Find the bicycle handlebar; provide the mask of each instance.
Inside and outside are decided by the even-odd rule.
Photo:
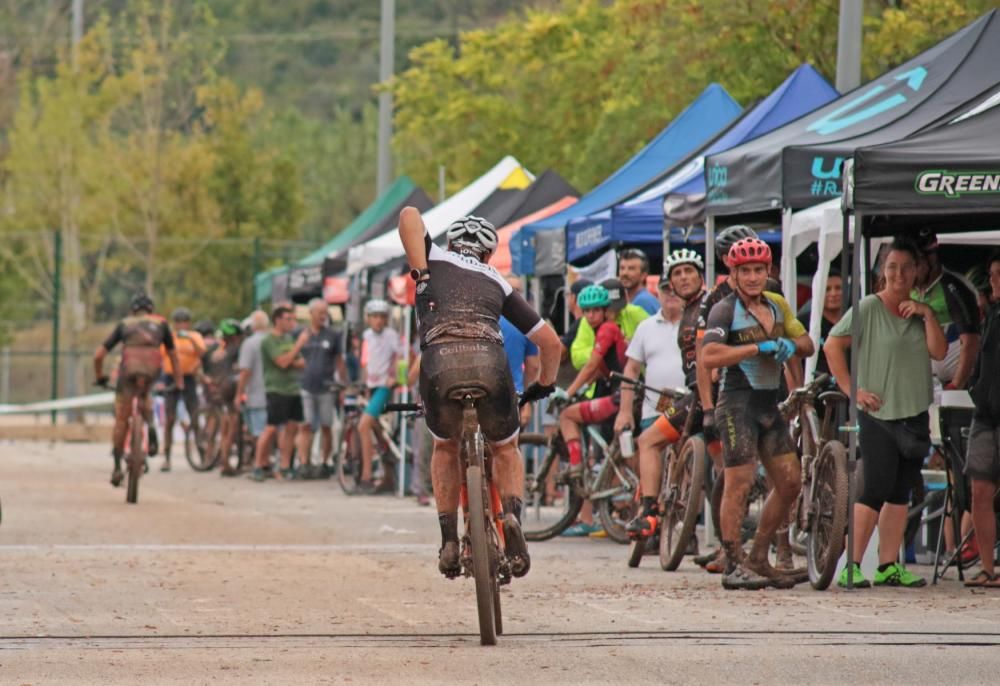
[[[676,388],[658,389],[650,386],[639,380],[628,377],[618,372],[611,372],[610,377],[641,390],[644,389],[653,392],[662,396],[669,396],[676,400],[681,400],[691,395],[690,389]]]
[[[783,414],[787,414],[793,405],[805,398],[815,398],[832,380],[831,374],[821,373],[813,379],[810,383],[791,392],[787,398],[779,404],[779,411]]]

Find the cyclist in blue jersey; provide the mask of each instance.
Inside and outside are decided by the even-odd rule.
[[[725,485],[721,510],[722,538],[728,561],[722,583],[724,588],[759,589],[769,586],[789,587],[802,578],[801,574],[785,574],[773,568],[767,557],[774,532],[787,520],[800,488],[800,467],[787,425],[778,409],[782,367],[796,356],[811,356],[815,347],[801,323],[792,317],[782,297],[765,291],[772,254],[767,244],[756,238],[745,238],[732,245],[728,258],[735,280],[735,291],[718,302],[709,313],[703,340],[702,359],[708,369],[721,369],[719,397],[715,412],[715,422],[722,439],[725,470]],[[743,553],[741,538],[741,523],[759,460],[763,464],[774,486],[765,503],[749,556]]]

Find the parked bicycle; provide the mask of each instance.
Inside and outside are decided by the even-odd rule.
[[[706,464],[706,450],[703,436],[699,433],[693,433],[694,422],[701,405],[696,401],[688,414],[680,440],[668,447],[664,454],[658,505],[660,527],[657,550],[661,567],[666,571],[675,571],[688,550],[695,531],[702,504]],[[647,391],[661,396],[668,396],[675,400],[682,400],[691,394],[687,389],[659,389],[651,387],[639,380],[612,373],[612,377],[635,388],[637,397],[642,398]],[[628,562],[629,567],[638,567],[648,548],[648,540],[644,537],[636,537],[631,541]]]
[[[846,396],[836,389],[829,374],[821,374],[807,385],[794,391],[779,405],[779,409],[788,420],[801,458],[802,487],[793,511],[792,537],[797,537],[797,531],[803,536],[810,582],[814,589],[825,590],[831,582],[844,547],[844,536],[847,529],[848,501],[847,451],[843,443],[837,440],[837,418],[840,404],[846,403]],[[821,421],[816,409],[816,402],[822,403],[824,410]]]
[[[619,543],[626,544],[630,541],[624,526],[638,513],[639,479],[634,467],[622,457],[617,439],[608,441],[602,432],[602,426],[588,425],[583,433],[586,449],[585,469],[578,478],[570,478],[568,449],[560,431],[548,438],[543,457],[532,463],[525,476],[525,495],[522,528],[527,541],[544,541],[559,535],[575,521],[586,501],[591,503],[608,537]],[[550,398],[548,412],[558,413],[575,399],[558,400]],[[521,437],[520,446],[537,445],[536,434],[527,434]]]
[[[362,468],[362,453],[360,436],[358,428],[364,406],[364,400],[357,392],[341,387],[344,392],[342,407],[342,415],[338,423],[339,433],[334,442],[334,455],[338,480],[345,494],[352,495],[357,494]],[[404,458],[398,439],[400,428],[399,424],[393,425],[393,416],[388,411],[374,424],[375,454],[372,467],[374,480],[380,485],[376,492],[391,492],[395,490],[398,466]],[[409,421],[408,417],[401,421]]]
[[[463,481],[460,493],[464,524],[460,557],[464,577],[474,577],[481,645],[495,645],[497,637],[503,631],[499,587],[510,583],[512,576],[510,563],[505,552],[505,542],[502,522],[504,515],[499,492],[493,480],[492,455],[481,432],[477,415],[476,402],[486,396],[485,390],[475,386],[454,388],[447,397],[463,405],[462,431],[459,440],[459,459]],[[386,406],[386,412],[422,412],[422,405],[415,403],[391,403]]]

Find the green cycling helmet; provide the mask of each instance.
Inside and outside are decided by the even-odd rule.
[[[230,318],[226,318],[221,321],[219,325],[219,331],[223,337],[239,335],[242,331],[240,324],[237,320]]]
[[[611,302],[608,290],[603,285],[595,284],[586,287],[580,293],[577,299],[577,303],[581,309],[587,309],[604,308],[609,306]]]

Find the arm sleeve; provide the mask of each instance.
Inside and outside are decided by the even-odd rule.
[[[835,323],[829,332],[828,337],[851,337],[851,330],[853,314],[853,308],[852,308],[847,310],[847,311],[836,324]]]
[[[733,311],[732,302],[728,300],[723,300],[713,306],[708,316],[705,331],[703,338],[704,343],[727,343],[733,316]]]
[[[543,322],[537,312],[532,308],[518,291],[512,290],[506,297],[503,304],[502,315],[506,318],[520,331],[526,335],[532,334]]]
[[[163,346],[168,352],[175,349],[175,342],[173,334],[169,326],[166,322],[162,323]]]
[[[108,351],[112,350],[115,346],[123,340],[123,332],[124,328],[122,324],[119,322],[109,336],[107,337],[103,343],[103,347]]]
[[[805,328],[792,311],[787,301],[781,296],[775,293],[765,292],[765,296],[779,308],[782,314],[785,336],[789,338],[794,339],[806,334],[807,330]]]

